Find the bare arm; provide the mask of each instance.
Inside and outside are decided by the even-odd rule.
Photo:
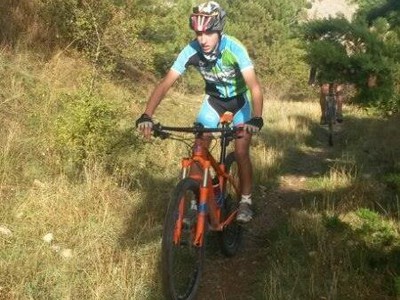
[[[154,112],[168,91],[177,79],[179,78],[180,74],[173,70],[170,70],[162,80],[154,89],[147,103],[146,108],[144,113],[151,117],[153,116]]]
[[[167,74],[161,81],[154,89],[147,103],[146,108],[144,114],[151,118],[143,120],[143,114],[136,122],[139,132],[140,130],[147,139],[151,136],[152,127],[152,123],[151,119],[156,109],[164,97],[175,81],[179,78],[180,74],[172,70],[170,70]]]
[[[263,105],[263,94],[261,86],[258,81],[257,77],[253,68],[248,68],[242,72],[243,77],[247,85],[248,86],[252,96],[253,106],[253,117],[262,117]]]

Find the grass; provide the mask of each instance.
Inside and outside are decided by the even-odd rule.
[[[361,136],[358,127],[346,127],[346,132],[339,136],[343,139],[339,150],[332,150],[325,161],[326,167],[323,173],[312,173],[305,182],[306,192],[302,193],[302,207],[291,211],[287,219],[268,235],[270,247],[267,251],[268,262],[266,268],[270,270],[264,276],[264,291],[262,295],[266,299],[398,299],[399,249],[399,239],[398,206],[394,205],[399,200],[395,193],[388,192],[388,185],[381,181],[381,175],[389,183],[394,177],[385,175],[387,169],[391,169],[393,165],[391,153],[397,146],[381,149],[385,154],[377,160],[375,151],[365,152],[365,140],[370,146],[379,144],[390,137],[383,133],[383,127],[394,121],[378,120],[366,113],[347,107],[348,112],[355,115],[348,116],[353,126],[357,119],[361,120],[364,130]],[[306,145],[301,143],[297,148],[306,149]],[[387,159],[391,161],[390,165],[383,162]],[[368,117],[373,121],[364,122]],[[374,135],[379,131],[380,135]],[[394,145],[392,140],[389,144]]]
[[[124,112],[118,117],[114,139],[110,140],[112,150],[101,157],[87,157],[78,171],[71,173],[68,158],[60,155],[55,118],[63,113],[62,106],[66,93],[72,99],[79,98],[86,85],[92,68],[72,53],[61,53],[46,61],[29,53],[11,56],[4,50],[0,54],[0,70],[4,75],[0,81],[0,226],[10,231],[0,230],[0,299],[161,299],[159,265],[162,224],[170,193],[179,173],[179,158],[187,152],[177,141],[154,141],[144,144],[131,129],[132,120],[143,110],[143,95],[135,93],[138,87],[128,87],[105,78],[98,81],[95,97],[107,99]],[[268,94],[264,116],[266,126],[253,142],[252,155],[255,167],[255,200],[262,200],[265,195],[282,185],[282,179],[290,176],[302,182],[301,206],[290,210],[285,218],[270,230],[264,230],[269,245],[264,245],[266,267],[257,271],[259,285],[255,293],[261,299],[395,299],[400,296],[399,243],[399,141],[391,137],[399,135],[399,117],[387,119],[346,105],[346,132],[338,134],[339,146],[333,149],[327,148],[324,133],[318,124],[319,112],[317,101],[282,101]],[[195,114],[202,99],[197,95],[188,96],[172,90],[157,112],[156,118],[166,124],[187,124]],[[188,118],[176,118],[183,108]],[[44,240],[51,233],[53,240]],[[316,160],[319,168],[314,169]]]
[[[398,232],[398,225],[389,220],[384,219],[376,213],[365,209],[354,212],[336,215],[331,211],[329,215],[317,208],[312,214],[309,207],[296,212],[292,212],[285,227],[278,228],[272,242],[272,248],[268,253],[271,263],[270,270],[265,277],[264,295],[266,299],[396,299],[397,291],[395,286],[398,272],[399,237]]]

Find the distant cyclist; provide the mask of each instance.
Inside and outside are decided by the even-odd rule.
[[[345,85],[333,82],[332,85],[333,91],[330,91],[335,93],[337,106],[336,109],[336,121],[340,123],[343,122],[343,117],[342,110],[344,98],[344,93],[343,89]],[[325,98],[329,93],[329,82],[319,82],[320,86],[320,95],[319,93],[321,113],[320,124],[323,125],[327,124],[325,116],[326,109],[325,104]],[[308,84],[313,85],[318,81],[322,81],[317,79],[317,70],[315,67],[311,67],[310,74]]]
[[[253,217],[251,192],[252,188],[252,167],[249,150],[252,134],[258,132],[263,126],[262,112],[263,108],[263,97],[262,90],[255,73],[254,67],[245,47],[236,39],[223,33],[226,14],[219,4],[212,0],[194,7],[189,19],[190,28],[195,32],[196,36],[180,53],[167,74],[152,92],[144,112],[136,122],[138,128],[146,137],[150,136],[153,124],[152,117],[159,104],[173,84],[185,71],[190,66],[194,66],[201,74],[205,82],[205,96],[196,120],[207,128],[218,127],[220,116],[226,111],[234,112],[234,126],[243,126],[244,130],[241,137],[235,140],[235,156],[238,164],[241,189],[241,198],[237,218],[238,222],[249,222]]]

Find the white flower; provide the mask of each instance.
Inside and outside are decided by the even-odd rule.
[[[11,236],[12,234],[11,230],[7,228],[8,227],[2,225],[1,227],[0,225],[0,234],[6,235],[7,236]]]
[[[61,248],[59,245],[52,245],[51,248],[52,249],[56,252],[59,252]]]
[[[44,241],[47,243],[51,243],[53,241],[54,237],[52,233],[50,233],[46,234],[43,238],[43,242]]]
[[[60,255],[64,258],[71,258],[73,256],[72,251],[71,249],[62,249],[60,253]]]

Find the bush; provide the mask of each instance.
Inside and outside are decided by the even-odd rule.
[[[57,149],[60,154],[62,165],[68,173],[78,173],[86,165],[95,162],[103,162],[111,152],[113,145],[117,143],[119,135],[117,125],[118,110],[109,102],[104,99],[100,96],[93,96],[85,92],[75,95],[63,95],[62,100],[62,107],[56,121]]]

